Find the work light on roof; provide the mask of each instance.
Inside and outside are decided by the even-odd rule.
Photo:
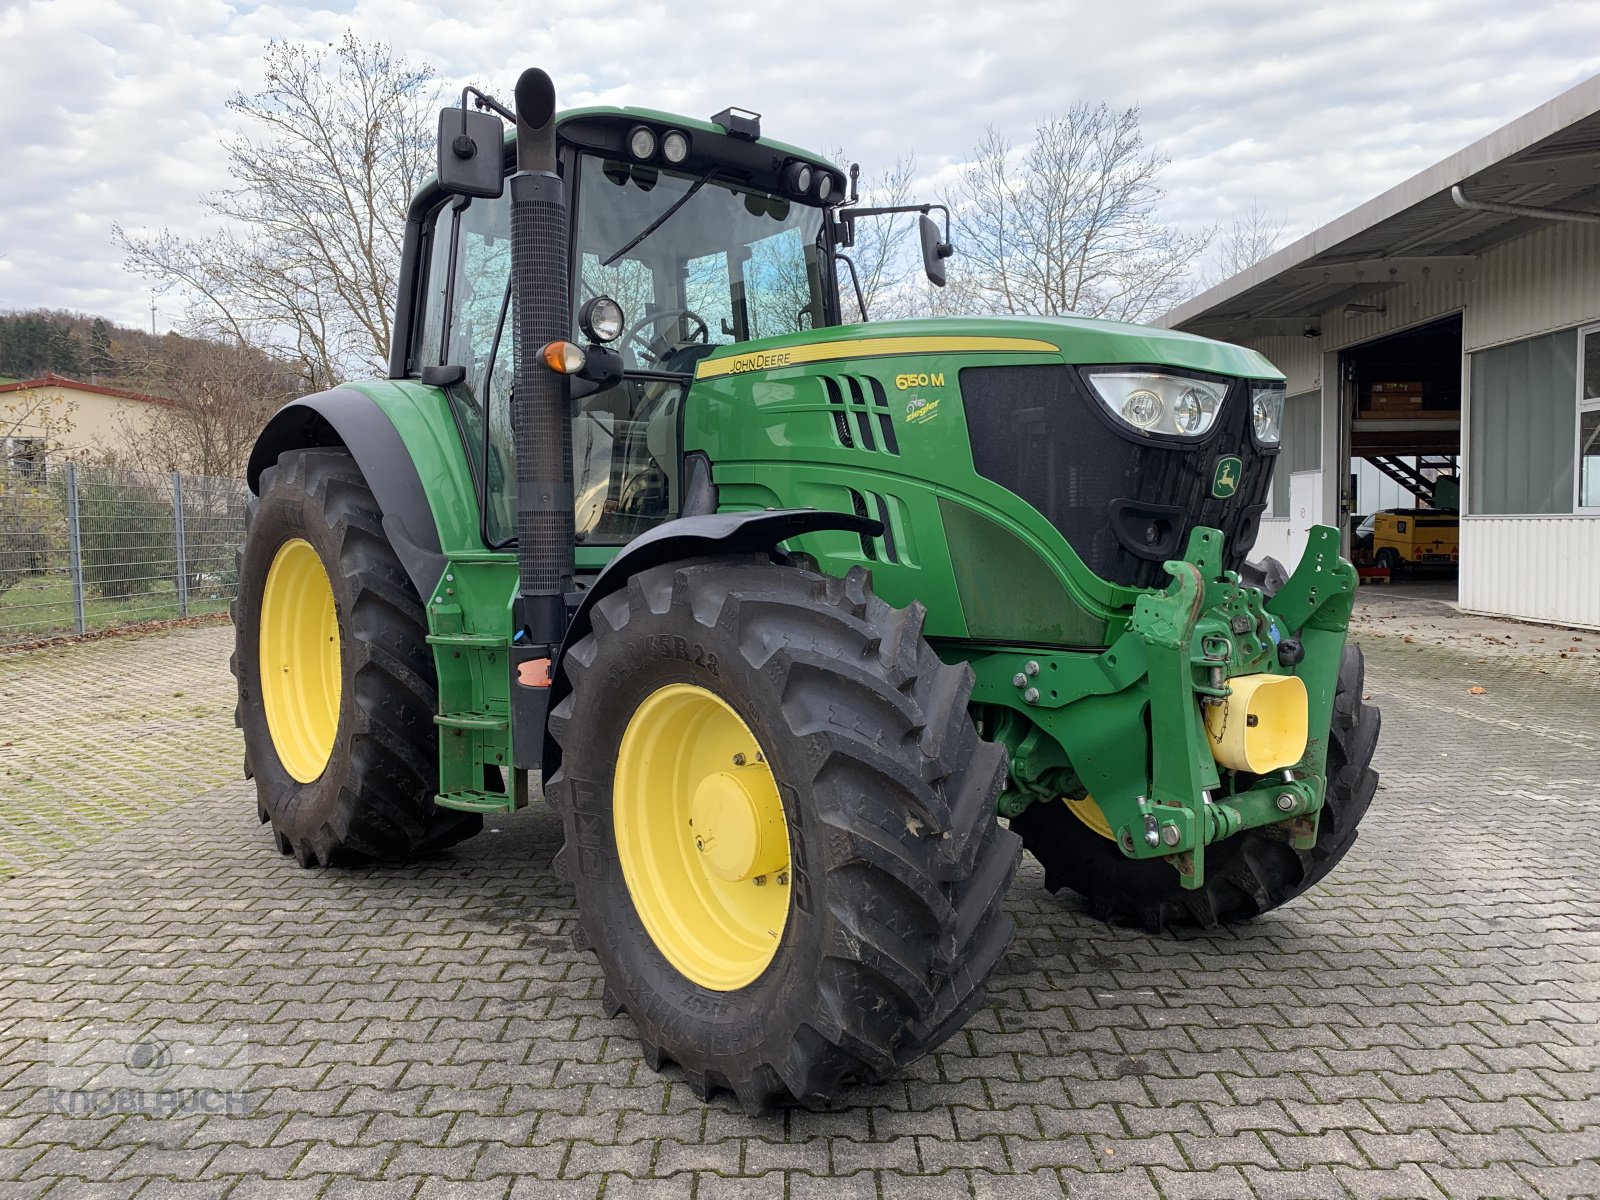
[[[671,130],[664,135],[661,142],[663,156],[667,162],[674,164],[680,164],[687,158],[689,151],[689,138],[683,131]]]
[[[657,145],[656,135],[650,128],[641,125],[633,128],[628,135],[628,144],[629,150],[633,157],[640,160],[645,160],[654,156]]]
[[[793,160],[785,166],[783,173],[783,183],[786,190],[795,195],[804,196],[810,192],[814,173],[811,165],[797,160]]]

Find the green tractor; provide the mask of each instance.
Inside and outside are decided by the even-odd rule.
[[[885,213],[856,204],[854,180],[817,156],[762,136],[756,115],[730,108],[708,122],[626,107],[557,111],[549,77],[530,69],[517,84],[514,112],[473,89],[441,116],[440,172],[410,206],[389,377],[306,397],[279,411],[260,436],[248,470],[253,499],[234,617],[245,762],[279,849],[307,867],[428,855],[525,804],[535,776],[565,829],[557,861],[576,894],[576,942],[599,957],[608,1012],[628,1011],[650,1066],[678,1063],[697,1095],[727,1087],[748,1111],[828,1101],[852,1081],[879,1080],[943,1042],[975,1011],[1013,933],[1002,903],[1024,846],[1098,917],[1147,927],[1214,926],[1271,911],[1317,883],[1347,851],[1373,795],[1378,712],[1362,703],[1362,659],[1345,639],[1357,581],[1332,528],[1315,528],[1296,571],[1247,564],[1278,451],[1283,378],[1257,353],[1177,333],[1085,319],[937,319],[873,323],[839,291],[858,223]],[[917,206],[927,274],[942,284],[949,231]]]

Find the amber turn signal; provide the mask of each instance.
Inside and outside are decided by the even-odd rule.
[[[587,362],[584,350],[576,344],[562,340],[547,343],[543,350],[543,358],[548,367],[555,372],[569,375],[581,372]]]

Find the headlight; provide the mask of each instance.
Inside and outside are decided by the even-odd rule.
[[[579,326],[591,342],[603,344],[615,340],[623,331],[625,321],[623,312],[617,302],[605,296],[591,298],[581,307],[579,315]]]
[[[1276,445],[1281,441],[1282,421],[1286,388],[1282,385],[1253,385],[1251,391],[1251,418],[1256,440],[1263,445]]]
[[[1145,371],[1090,370],[1085,373],[1089,383],[1110,412],[1118,419],[1141,433],[1156,433],[1192,438],[1205,434],[1214,424],[1227,387],[1226,383],[1176,375]]]

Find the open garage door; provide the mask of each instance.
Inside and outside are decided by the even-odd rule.
[[[1409,580],[1434,580],[1453,598],[1458,548],[1462,389],[1462,322],[1459,314],[1344,350],[1341,355],[1348,400],[1353,557],[1393,568],[1394,573]]]

